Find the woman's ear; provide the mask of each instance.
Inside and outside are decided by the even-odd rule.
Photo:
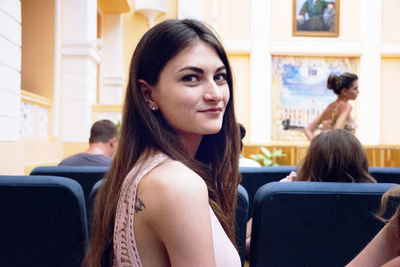
[[[140,87],[141,91],[144,98],[148,107],[154,111],[158,109],[158,107],[153,97],[153,87],[148,84],[145,80],[141,79],[138,80]]]

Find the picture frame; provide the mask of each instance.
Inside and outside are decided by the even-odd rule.
[[[270,134],[272,141],[278,141],[302,142],[307,140],[302,130],[321,114],[328,104],[336,100],[337,96],[332,90],[327,89],[327,80],[330,74],[340,74],[347,72],[359,74],[359,70],[360,58],[352,56],[306,56],[284,55],[271,55],[271,74],[270,93],[271,97],[269,102],[271,119]],[[358,104],[353,107],[354,120],[357,121],[357,116]]]
[[[293,7],[292,22],[293,36],[325,37],[338,37],[339,35],[340,0],[293,0]]]

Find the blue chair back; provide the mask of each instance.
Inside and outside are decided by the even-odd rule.
[[[242,176],[241,184],[246,190],[248,194],[249,198],[249,217],[253,216],[252,215],[253,205],[253,200],[256,193],[259,188],[265,184],[271,182],[278,181],[283,178],[290,174],[290,172],[295,170],[297,166],[288,166],[290,165],[285,166],[281,166],[271,167],[240,167],[239,170]]]
[[[87,200],[90,193],[95,183],[104,177],[105,173],[109,170],[109,167],[97,166],[40,166],[33,169],[30,175],[53,176],[60,176],[70,178],[78,182],[81,186],[83,190],[85,199]]]
[[[244,266],[245,258],[246,231],[246,229],[248,218],[248,214],[249,202],[248,195],[246,190],[243,186],[239,185],[238,188],[237,209],[236,210],[236,241],[239,252],[240,258],[241,258],[242,266]]]
[[[373,214],[379,207],[381,196],[394,184],[338,183],[316,182],[273,182],[261,187],[257,192],[255,197],[251,241],[250,266],[254,267],[265,266],[344,266],[361,251],[383,226],[382,222],[375,218]]]
[[[0,266],[37,266],[46,267],[55,266],[76,267],[80,266],[88,243],[88,237],[85,202],[81,186],[76,182],[68,178],[48,176],[0,176]]]
[[[88,221],[89,222],[88,224],[89,236],[91,236],[91,228],[92,216],[94,205],[94,201],[98,191],[104,181],[104,179],[101,179],[95,183],[88,197],[86,205],[87,209]]]
[[[380,183],[395,183],[400,184],[400,168],[396,167],[369,167],[369,171],[371,175],[372,176]]]

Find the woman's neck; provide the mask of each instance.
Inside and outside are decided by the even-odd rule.
[[[180,135],[180,138],[183,149],[191,158],[194,158],[196,154],[203,137],[202,135],[184,134],[186,135]]]
[[[337,101],[340,102],[348,102],[348,98],[343,95],[338,95]]]

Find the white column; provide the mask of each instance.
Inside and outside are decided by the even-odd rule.
[[[63,93],[61,99],[63,108],[62,113],[62,124],[63,141],[70,142],[86,142],[88,139],[92,122],[92,114],[91,109],[92,105],[96,103],[97,97],[97,65],[100,60],[100,55],[97,46],[97,0],[63,0],[62,12],[63,22],[62,51],[62,89]]]
[[[61,92],[60,87],[60,80],[61,48],[61,18],[62,20],[61,11],[61,0],[55,0],[54,5],[55,20],[54,33],[54,88],[53,111],[53,135],[58,138],[59,134],[60,126],[60,121],[61,101],[60,96]]]
[[[21,67],[21,2],[18,0],[9,0],[7,1],[0,1],[0,78],[0,123],[1,127],[0,134],[0,141],[15,141],[19,140],[20,114]]]
[[[358,131],[359,138],[363,144],[380,144],[380,66],[381,60],[380,51],[381,29],[381,1],[376,1],[362,0],[362,26],[363,48],[363,53],[360,60],[360,70],[359,85],[360,91],[359,98]]]
[[[122,22],[122,18],[120,14],[113,15],[111,14],[104,14],[102,24],[104,29],[102,39],[103,43],[102,52],[101,68],[102,78],[102,87],[101,87],[99,100],[101,104],[121,104],[124,81],[123,75],[122,48],[123,43]]]
[[[270,45],[270,41],[269,37],[270,33],[270,0],[253,0],[251,4],[251,17],[252,51],[250,57],[250,81],[251,85],[250,100],[250,143],[257,144],[261,144],[270,141],[271,137],[271,58],[269,49]]]

